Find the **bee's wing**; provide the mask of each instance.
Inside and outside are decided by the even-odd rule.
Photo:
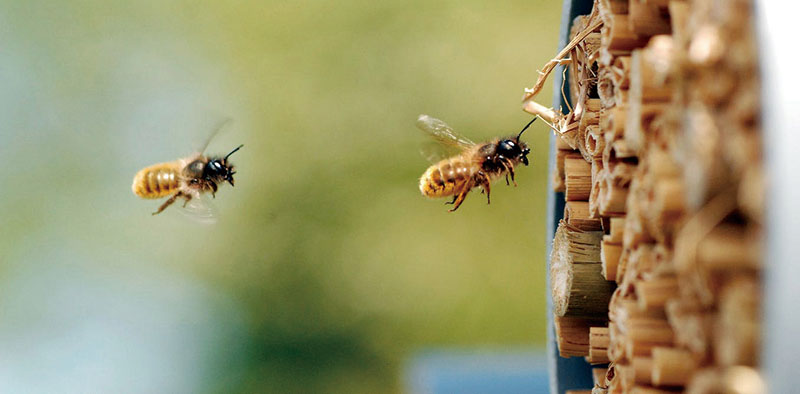
[[[418,128],[433,138],[433,141],[426,143],[421,147],[420,152],[428,161],[433,163],[457,153],[464,149],[474,146],[475,143],[454,131],[451,127],[441,120],[423,114],[419,116],[416,124]]]
[[[195,153],[201,154],[204,153],[210,143],[220,132],[233,123],[233,119],[229,117],[224,117],[223,119],[217,122],[211,131],[207,136],[202,142],[202,144],[195,147],[196,148]]]
[[[464,149],[474,146],[474,142],[456,132],[443,121],[424,114],[419,116],[416,124],[419,129],[425,132],[442,144],[448,146],[453,146]]]
[[[436,163],[442,160],[460,153],[461,149],[453,146],[445,145],[437,141],[430,140],[420,144],[419,152],[422,157],[426,159],[430,163]]]
[[[182,203],[181,206],[180,212],[191,219],[199,223],[206,224],[213,224],[217,222],[218,216],[217,210],[207,194],[198,194],[193,197],[184,207]]]

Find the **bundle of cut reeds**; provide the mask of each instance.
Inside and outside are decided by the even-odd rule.
[[[566,203],[564,217],[556,233],[551,261],[551,285],[559,347],[562,356],[582,356],[594,364],[610,363],[608,367],[596,368],[594,393],[653,393],[672,392],[709,393],[724,387],[746,387],[745,392],[759,393],[765,389],[759,373],[764,181],[760,139],[757,58],[750,0],[595,0],[593,12],[573,20],[570,43],[544,67],[534,87],[525,91],[523,109],[547,120],[558,137],[553,182],[556,191],[564,192]],[[557,65],[565,65],[570,89],[562,91],[569,104],[565,115],[534,101],[544,81]]]

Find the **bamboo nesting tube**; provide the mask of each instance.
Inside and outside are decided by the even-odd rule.
[[[646,243],[641,243],[632,249],[632,258],[635,262],[635,266],[639,273],[637,276],[637,281],[642,278],[650,277],[655,267],[656,260],[655,259],[655,248],[656,244],[651,242]],[[631,288],[631,292],[635,294],[635,288]]]
[[[619,103],[622,105],[626,105],[629,103],[630,99],[629,89],[615,89],[614,92],[614,98],[615,102]]]
[[[649,139],[652,138],[654,121],[668,108],[668,104],[664,103],[641,103],[632,93],[629,103],[629,109],[626,115],[624,137],[630,149],[638,155],[642,153]]]
[[[690,352],[682,349],[669,347],[654,347],[652,351],[653,367],[651,376],[653,385],[658,386],[683,386],[688,382],[697,365]]]
[[[650,243],[640,243],[629,249],[629,262],[627,272],[623,273],[631,278],[623,278],[623,282],[627,279],[630,293],[635,295],[635,282],[637,282],[643,277],[649,274],[653,271],[655,264],[654,244]]]
[[[649,310],[639,310],[636,300],[630,299],[622,299],[610,306],[609,339],[608,355],[611,361],[618,362],[632,361],[635,357],[650,356],[652,347],[672,344],[672,331],[663,316],[663,310],[647,309]]]
[[[599,245],[603,235],[602,231],[584,231],[574,226],[567,224],[563,219],[559,225],[554,241],[552,258],[556,259],[559,263],[564,262],[568,262],[572,264],[590,264],[599,263]]]
[[[608,327],[590,327],[590,349],[587,361],[593,364],[609,363],[609,360],[607,351],[609,344],[609,331]]]
[[[560,151],[563,150],[563,151],[567,151],[567,153],[571,152],[574,148],[570,146],[564,138],[560,137],[556,138],[556,149]]]
[[[642,309],[639,305],[637,300],[633,299],[631,294],[628,298],[621,298],[615,305],[615,316],[614,321],[622,323],[627,325],[627,320],[632,319],[666,320],[666,315],[664,309],[658,308],[652,308]]]
[[[666,177],[655,182],[647,196],[650,209],[648,212],[649,231],[658,242],[667,243],[672,243],[678,222],[685,212],[684,189],[684,184],[681,178],[677,177]]]
[[[740,86],[736,93],[731,97],[727,107],[718,115],[728,135],[723,141],[724,159],[730,163],[731,169],[734,173],[741,173],[750,168],[759,166],[753,164],[762,162],[762,136],[751,126],[758,123],[759,110],[762,104],[760,100],[760,90],[756,87],[744,87]],[[746,82],[742,81],[741,84],[756,84],[754,81]]]
[[[612,52],[624,53],[633,49],[644,46],[647,42],[647,37],[640,37],[631,30],[629,26],[629,16],[624,14],[612,14],[604,18],[604,23],[601,29],[601,42],[603,47]]]
[[[607,175],[598,181],[603,182],[598,185],[598,212],[604,216],[620,216],[626,212],[626,201],[628,193],[627,184],[630,171],[614,172],[617,166],[622,162],[628,160],[636,161],[635,157],[631,154],[622,140],[617,140],[610,143],[607,141],[603,154],[603,166],[606,170]],[[633,162],[627,162],[623,165],[633,164]]]
[[[623,233],[625,222],[625,217],[611,217],[610,220],[610,230],[608,236],[604,240],[609,242],[616,243],[621,243],[623,239]]]
[[[609,362],[608,352],[606,348],[598,348],[590,347],[589,354],[586,358],[586,362],[594,365],[601,364],[605,364]]]
[[[631,31],[640,36],[652,36],[658,34],[665,34],[671,31],[669,16],[662,13],[657,5],[649,4],[642,1],[629,1],[629,27]]]
[[[741,366],[723,368],[706,368],[696,372],[687,386],[685,392],[687,394],[737,393],[750,394],[765,394],[768,392],[766,383],[757,370],[749,367]]]
[[[588,318],[564,316],[555,316],[554,320],[559,353],[561,357],[584,357],[589,355],[589,331],[590,327],[607,324],[606,318]]]
[[[594,386],[591,392],[593,394],[609,394],[609,390],[608,387],[606,387]]]
[[[579,124],[578,122],[564,123],[565,119],[572,116],[568,115],[564,118],[560,118],[559,123],[558,122],[560,128],[556,132],[563,144],[566,145],[569,150],[577,150],[580,141],[578,139],[578,128]],[[531,113],[537,114],[535,111]]]
[[[609,234],[605,235],[601,244],[601,257],[602,273],[605,278],[610,281],[617,281],[617,269],[622,251],[622,242],[625,217],[613,217],[609,219],[610,227]]]
[[[669,100],[673,90],[662,81],[658,82],[658,70],[654,69],[663,61],[661,59],[647,60],[654,57],[647,49],[632,51],[631,58],[630,83],[628,109],[625,130],[625,137],[633,150],[640,153],[645,146],[647,132],[653,119],[662,113],[666,107],[665,103]]]
[[[631,192],[626,203],[627,213],[625,223],[623,238],[623,247],[632,249],[640,243],[649,243],[654,241],[654,239],[647,229],[646,223],[645,214],[642,210],[641,204],[643,200],[641,197],[641,177],[635,177],[630,185]]]
[[[635,158],[634,160],[618,161],[612,161],[609,170],[609,175],[615,184],[621,187],[627,187],[630,183],[636,170]]]
[[[596,149],[593,149],[590,153],[587,141],[588,135],[594,128],[597,136],[601,135],[598,124],[599,122],[599,112],[588,111],[584,113],[579,124],[579,129],[578,133],[579,143],[578,147],[585,161],[590,162],[594,159]],[[603,151],[601,149],[596,156],[601,157]]]
[[[676,273],[673,261],[673,254],[671,246],[668,246],[662,243],[656,243],[653,250],[654,256],[653,255],[655,267],[652,274],[642,279],[649,280],[673,277]],[[672,295],[677,296],[677,291]],[[658,308],[664,308],[661,304]]]
[[[684,185],[680,178],[676,177],[671,177],[659,180],[654,186],[652,194],[652,202],[653,212],[660,217],[676,217],[681,215],[685,210],[685,204],[683,199],[684,191]]]
[[[603,170],[602,160],[592,160],[591,165],[591,175],[592,181],[589,199],[589,209],[592,217],[601,217],[599,214],[599,182],[605,174]]]
[[[622,251],[622,247],[621,243],[616,243],[608,242],[604,240],[601,244],[601,264],[602,270],[601,272],[604,278],[609,281],[616,281],[617,277],[617,269]]]
[[[599,118],[600,112],[603,108],[602,104],[600,99],[590,98],[585,101],[587,111],[595,114],[594,122],[590,124],[597,124]]]
[[[631,58],[629,54],[624,56],[619,56],[615,58],[613,64],[609,67],[612,73],[612,79],[615,89],[628,90],[630,85],[630,66]]]
[[[597,387],[603,388],[607,388],[606,376],[608,372],[608,368],[593,368],[592,370],[593,384]]]
[[[565,197],[567,201],[588,201],[591,190],[591,165],[585,161],[581,155],[573,153],[569,154],[565,157]]]
[[[682,175],[682,169],[679,165],[676,160],[666,147],[653,143],[648,150],[646,158],[642,160],[647,166],[647,170],[651,175],[653,177],[660,180],[664,178],[678,177]]]
[[[622,137],[625,131],[625,111],[626,107],[623,105],[618,105],[607,111],[608,115],[604,118],[605,122],[601,122],[601,127],[605,136],[606,141],[606,146]],[[604,148],[603,152],[605,152]]]
[[[670,0],[668,6],[668,11],[670,15],[671,32],[676,42],[681,44],[688,41],[687,30],[687,23],[690,12],[690,6],[687,1],[679,0]]]
[[[601,219],[597,218],[592,218],[590,214],[589,203],[585,201],[569,201],[565,203],[564,216],[564,220],[567,224],[583,231],[602,231]]]
[[[632,248],[623,246],[617,266],[617,271],[615,277],[617,284],[622,285],[625,281],[627,269],[630,259],[631,252]],[[622,288],[627,289],[627,287],[621,286]]]
[[[610,363],[609,369],[607,373],[606,380],[608,383],[608,394],[619,394],[623,393],[621,378],[619,375],[619,372],[615,363]]]
[[[638,163],[638,158],[632,150],[628,146],[627,142],[623,139],[618,139],[608,144],[604,150],[602,160],[610,175],[616,185],[622,187],[627,187],[630,183],[632,179]]]
[[[624,346],[625,358],[630,360],[636,357],[645,356],[650,356],[653,348],[657,346],[662,346],[673,345],[670,343],[660,343],[642,342],[638,342],[629,338],[624,342]]]
[[[627,0],[600,0],[596,6],[601,17],[605,18],[610,15],[617,14],[628,14],[629,5]]]
[[[625,327],[627,331],[626,339],[631,348],[627,353],[629,357],[635,354],[649,354],[652,347],[660,345],[670,345],[674,343],[674,333],[672,328],[666,320],[656,318],[640,317],[631,317],[625,322]],[[635,351],[643,348],[642,352]]]
[[[705,268],[711,270],[727,271],[733,269],[761,270],[763,249],[757,234],[750,231],[744,226],[733,224],[721,224],[715,228],[697,244],[697,261]]]
[[[619,379],[620,385],[622,388],[622,392],[625,393],[629,392],[635,384],[635,371],[632,365],[628,363],[617,363],[616,366],[617,372]]]
[[[553,245],[550,268],[552,297],[554,306],[554,313],[558,316],[604,316],[615,284],[606,281],[601,274],[600,251],[600,242],[602,238],[602,231],[583,231],[562,221],[557,229]]]
[[[613,171],[615,165],[622,162],[622,163],[636,165],[638,162],[638,158],[635,151],[630,148],[626,140],[622,139],[615,139],[612,141],[607,140],[602,157],[604,168],[610,169],[608,171]]]
[[[758,345],[761,341],[761,330],[760,317],[761,291],[757,278],[742,274],[735,277],[725,284],[720,294],[719,309],[716,324],[716,334],[714,338],[714,358],[717,363],[724,366],[739,365],[745,365],[756,366],[758,361]]]
[[[605,145],[605,141],[601,127],[597,125],[587,126],[586,130],[584,144],[585,149],[581,152],[585,152],[589,156],[587,161],[591,161],[595,159],[601,159]],[[587,156],[583,157],[587,159]]]
[[[607,216],[623,216],[626,212],[626,204],[625,204],[628,194],[628,187],[618,186],[610,175],[604,177],[599,181],[598,198],[598,211],[600,215]]]
[[[590,346],[598,348],[608,348],[610,340],[609,335],[609,328],[605,326],[601,326],[597,327],[590,327]]]
[[[611,70],[605,67],[601,67],[598,69],[597,88],[598,95],[604,108],[608,109],[614,107],[616,104],[614,90],[615,89]]]
[[[665,13],[668,15],[668,5],[670,1],[671,0],[640,0],[644,2],[643,3],[653,7],[657,7],[658,8],[660,12]]]
[[[763,222],[766,196],[766,176],[761,165],[754,165],[745,169],[740,182],[737,197],[740,209],[746,216],[748,220],[758,223]]]
[[[626,361],[624,334],[618,324],[613,320],[608,323],[609,331],[609,345],[606,351],[611,362],[617,363],[621,363]]]
[[[722,131],[717,123],[713,114],[712,109],[698,102],[694,101],[687,104],[684,117],[685,130],[679,143],[685,147],[683,176],[685,185],[687,210],[692,211],[699,211],[714,196],[724,191],[729,184],[731,175],[725,169],[724,163],[718,159],[722,154],[722,147],[721,143]]]
[[[651,384],[652,380],[651,377],[651,373],[653,366],[653,359],[649,357],[634,357],[631,362],[631,365],[633,369],[634,376],[633,378],[635,383],[642,384]]]
[[[678,291],[678,279],[673,276],[664,276],[640,281],[635,284],[635,291],[639,306],[643,309],[650,308],[663,308],[667,301],[677,295]]]
[[[693,302],[679,299],[668,300],[665,306],[665,310],[669,323],[674,330],[675,338],[675,343],[691,352],[694,359],[707,359],[710,345],[709,342],[713,325],[713,320],[700,306]]]
[[[599,210],[601,190],[602,185],[600,181],[592,182],[592,188],[589,201],[590,205],[590,209],[593,215],[603,217]],[[602,171],[599,175],[603,175]],[[599,179],[603,179],[601,176]]]
[[[586,151],[585,141],[588,127],[598,125],[600,120],[599,99],[590,99],[585,102],[581,113],[576,109],[576,115],[580,116],[578,134],[578,148],[587,162],[592,160],[592,155],[588,154]],[[589,102],[595,102],[596,100],[597,104],[598,110],[592,110],[588,108]]]
[[[566,188],[565,179],[565,162],[566,156],[572,151],[564,150],[556,150],[556,162],[554,170],[553,175],[552,185],[555,192],[565,192]]]

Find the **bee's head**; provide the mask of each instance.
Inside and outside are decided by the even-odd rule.
[[[503,157],[521,162],[527,166],[529,163],[527,156],[530,152],[530,150],[525,142],[520,141],[521,134],[538,118],[535,118],[525,126],[516,137],[504,139],[499,142],[497,148],[497,153]]]
[[[233,187],[234,183],[233,175],[237,172],[234,171],[234,166],[227,161],[227,160],[231,155],[239,150],[244,145],[240,145],[224,157],[210,160],[206,165],[205,172],[206,177],[219,179],[224,181],[228,181]]]

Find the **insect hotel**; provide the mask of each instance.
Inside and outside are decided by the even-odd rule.
[[[554,393],[764,393],[767,389],[760,359],[763,341],[766,172],[762,144],[762,106],[759,55],[751,0],[601,0],[565,2],[561,51],[541,69],[536,84],[525,91],[523,109],[549,122],[554,132],[551,163],[553,196],[549,205],[554,218],[549,268],[553,354],[551,384]],[[547,77],[555,80],[555,100],[552,108],[536,100]]]

